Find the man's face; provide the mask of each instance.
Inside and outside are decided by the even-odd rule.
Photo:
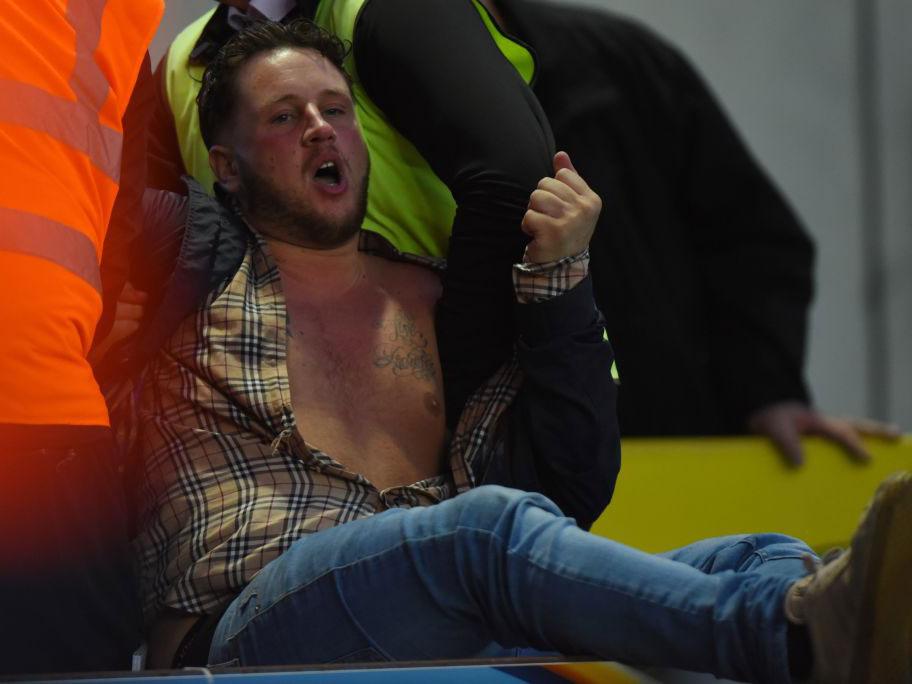
[[[369,160],[355,115],[354,106],[346,80],[333,64],[313,50],[282,48],[253,57],[239,72],[237,87],[238,99],[234,119],[225,129],[236,177],[227,182],[228,189],[236,194],[248,218],[267,236],[306,247],[329,248],[342,244],[358,233],[365,211]]]

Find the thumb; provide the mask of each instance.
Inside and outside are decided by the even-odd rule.
[[[804,456],[800,433],[788,425],[783,425],[772,428],[767,435],[784,458],[788,465],[796,468],[802,466],[804,462]]]
[[[567,169],[575,172],[576,170],[568,154],[563,151],[558,151],[553,158],[553,163],[554,175],[556,176],[561,169]]]

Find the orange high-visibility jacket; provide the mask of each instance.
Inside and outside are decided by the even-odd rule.
[[[108,425],[106,407],[86,358],[101,311],[99,263],[107,227],[119,185],[123,134],[122,120],[145,53],[164,11],[163,0],[31,0],[3,4],[0,18],[0,284],[0,423],[33,424]]]

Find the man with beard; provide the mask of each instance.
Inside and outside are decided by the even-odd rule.
[[[601,204],[561,153],[555,160],[557,178],[543,179],[523,227],[530,236],[529,262],[516,267],[517,324],[524,335],[516,355],[472,398],[453,436],[447,435],[440,363],[434,331],[435,307],[441,293],[441,261],[399,253],[377,235],[359,231],[365,208],[369,159],[354,113],[341,42],[307,23],[256,25],[230,42],[208,70],[199,100],[202,129],[218,181],[218,201],[190,180],[188,205],[173,212],[185,218],[179,255],[150,263],[178,262],[174,274],[143,274],[143,262],[135,269],[140,288],[157,279],[169,283],[160,301],[153,301],[134,356],[163,347],[145,370],[141,407],[142,497],[138,541],[147,611],[153,620],[151,641],[153,665],[203,661],[224,604],[299,537],[388,509],[436,503],[484,482],[541,491],[582,525],[589,527],[610,499],[619,465],[619,442],[613,411],[612,356],[588,285],[586,245]],[[176,243],[170,233],[141,250],[151,254]]]
[[[146,371],[142,399],[143,505],[137,542],[155,667],[214,663],[259,664],[448,658],[506,654],[522,647],[689,668],[752,681],[785,681],[810,669],[812,649],[820,678],[861,668],[884,681],[909,675],[907,651],[892,635],[907,634],[912,613],[902,583],[912,565],[912,544],[898,537],[912,528],[912,477],[899,475],[883,485],[849,551],[808,575],[813,555],[803,543],[776,534],[708,540],[657,558],[586,533],[564,513],[586,528],[610,498],[620,458],[609,345],[591,297],[586,249],[601,203],[561,152],[532,196],[522,226],[531,239],[525,263],[513,266],[518,337],[515,356],[471,398],[448,445],[432,315],[441,287],[433,269],[360,232],[368,161],[342,64],[342,43],[307,23],[257,25],[231,40],[207,69],[199,101],[203,133],[220,188],[217,202],[191,181],[184,241],[170,288],[184,294],[209,288],[202,304],[180,323]]]

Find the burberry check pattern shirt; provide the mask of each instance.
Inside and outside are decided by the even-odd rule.
[[[136,541],[145,613],[149,620],[164,608],[201,615],[230,600],[266,565],[302,536],[393,508],[432,505],[480,483],[486,465],[504,446],[498,426],[519,388],[520,374],[516,360],[509,361],[469,399],[448,446],[447,470],[434,478],[380,491],[361,475],[349,471],[329,454],[312,447],[297,429],[291,405],[286,357],[286,313],[279,272],[263,238],[251,234],[244,259],[234,276],[212,293],[196,314],[185,319],[146,371],[139,402],[139,446],[145,472],[140,487],[140,531]],[[578,284],[588,273],[588,251],[550,264],[516,264],[512,275],[517,300],[524,304],[557,296]],[[442,271],[443,260],[401,254],[376,234],[365,232],[360,237],[360,250]]]

